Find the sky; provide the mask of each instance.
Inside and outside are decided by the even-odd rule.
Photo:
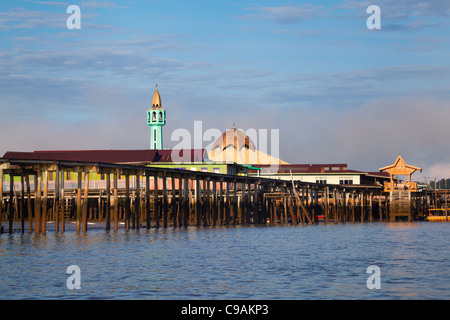
[[[7,151],[115,149],[149,149],[150,129],[146,122],[146,111],[150,107],[156,83],[167,118],[164,134],[164,147],[171,149],[180,143],[173,134],[178,129],[186,129],[194,135],[194,121],[201,121],[203,131],[216,128],[222,132],[234,126],[245,131],[268,132],[270,141],[277,139],[269,133],[278,130],[278,157],[290,163],[346,163],[351,170],[371,171],[392,164],[400,154],[408,164],[421,167],[423,171],[412,176],[417,180],[450,177],[450,2],[441,0],[419,1],[396,0],[282,1],[183,0],[159,1],[75,1],[1,0],[0,8],[0,157]],[[366,13],[370,4],[380,7],[380,29],[368,29],[367,21],[374,12]],[[80,29],[68,29],[67,22],[73,13],[66,10],[71,4],[80,7]],[[205,140],[201,147],[208,147],[213,141]],[[262,140],[253,143],[263,149]],[[267,151],[273,154],[271,144]]]

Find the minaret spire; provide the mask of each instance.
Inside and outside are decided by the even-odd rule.
[[[151,108],[147,110],[147,124],[151,127],[150,140],[150,149],[155,150],[163,150],[163,139],[162,128],[166,123],[166,113],[161,104],[161,98],[157,88],[157,82],[155,82],[155,91],[152,100],[152,104]]]

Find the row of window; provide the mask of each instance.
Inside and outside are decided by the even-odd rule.
[[[353,184],[353,180],[351,179],[341,179],[343,180],[339,180],[339,184],[344,185],[351,185]],[[316,179],[316,183],[323,184],[327,184],[327,180],[325,179]]]
[[[156,121],[157,119],[157,112],[153,111],[152,114],[151,119],[153,120],[151,121]],[[163,120],[163,112],[158,112],[159,116],[158,115],[158,120],[161,121]]]
[[[212,171],[212,172],[216,173],[220,173],[220,168],[218,168],[214,167]],[[208,172],[208,168],[207,167],[203,167],[199,170],[202,172]],[[186,170],[186,167],[176,167],[173,169],[179,169]],[[192,167],[188,170],[195,171],[197,171],[197,168],[196,167]]]

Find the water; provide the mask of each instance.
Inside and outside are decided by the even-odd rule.
[[[449,274],[450,260],[448,223],[429,223],[425,222],[399,223],[368,223],[304,226],[253,226],[139,230],[106,232],[100,227],[89,230],[87,234],[77,234],[71,229],[62,235],[49,231],[46,235],[24,234],[2,234],[0,238],[0,299],[160,299],[164,300],[233,299],[289,299],[450,299]],[[81,289],[69,290],[66,284],[68,277],[66,270],[69,265],[79,265],[81,272]],[[379,265],[381,289],[368,289],[366,283],[369,275],[366,271],[370,265]]]

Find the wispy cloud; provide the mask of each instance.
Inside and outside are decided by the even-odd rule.
[[[32,10],[20,9],[13,9],[7,12],[0,12],[0,30],[21,29],[32,29],[44,27],[60,28],[65,25],[67,17],[64,12],[59,13],[55,12],[49,12]]]
[[[299,22],[306,19],[311,19],[315,17],[324,7],[324,6],[305,4],[301,4],[297,5],[292,5],[270,6],[262,6],[258,8],[251,9],[256,12],[240,17],[246,19],[258,19],[271,20],[280,23],[287,24],[291,24]]]

